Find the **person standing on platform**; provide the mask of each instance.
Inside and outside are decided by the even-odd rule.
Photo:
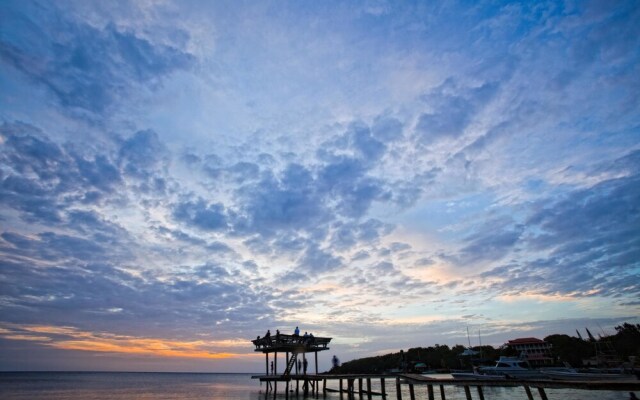
[[[306,375],[307,373],[308,361],[307,363],[306,356],[303,361],[303,374]]]
[[[271,371],[271,375],[275,374],[274,373],[274,365],[273,361],[271,361],[270,366]]]
[[[299,332],[300,332],[298,327],[297,325],[294,331],[294,336],[299,336]]]

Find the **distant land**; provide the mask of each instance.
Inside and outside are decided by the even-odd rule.
[[[467,347],[459,344],[452,347],[436,344],[432,346],[412,348],[388,354],[351,360],[331,369],[330,373],[379,373],[400,369],[410,372],[420,372],[426,370],[442,372],[458,369],[471,369],[473,364],[490,364],[501,356],[517,356],[518,352],[513,347],[506,345],[496,348],[489,345],[477,346],[470,348],[477,353],[473,356],[462,356]],[[550,354],[556,364],[561,365],[567,363],[574,367],[584,367],[585,360],[594,359],[598,354],[606,353],[620,364],[633,368],[640,353],[640,324],[634,324],[625,323],[616,327],[616,334],[596,338],[588,331],[587,338],[570,336],[565,334],[554,334],[546,336],[543,340],[551,345]]]

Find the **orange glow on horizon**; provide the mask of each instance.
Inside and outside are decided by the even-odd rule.
[[[0,329],[0,337],[11,340],[23,340],[39,342],[44,346],[67,350],[143,355],[174,358],[178,357],[187,358],[212,359],[251,358],[259,356],[253,353],[237,353],[217,350],[216,348],[224,348],[246,346],[248,350],[251,342],[241,339],[230,339],[214,341],[201,340],[191,341],[170,340],[158,338],[148,338],[114,334],[103,332],[94,332],[82,331],[72,327],[62,327],[38,325],[12,325]]]

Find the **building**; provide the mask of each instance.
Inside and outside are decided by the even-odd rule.
[[[533,366],[539,366],[553,364],[553,358],[551,354],[551,344],[539,339],[530,337],[528,338],[520,338],[513,340],[509,340],[507,344],[518,352],[521,358],[525,359]]]

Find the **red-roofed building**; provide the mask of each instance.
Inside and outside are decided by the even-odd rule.
[[[553,358],[551,355],[551,344],[536,338],[531,337],[527,338],[520,338],[508,341],[507,345],[518,351],[521,357],[526,359],[532,366],[548,365],[553,363]]]

